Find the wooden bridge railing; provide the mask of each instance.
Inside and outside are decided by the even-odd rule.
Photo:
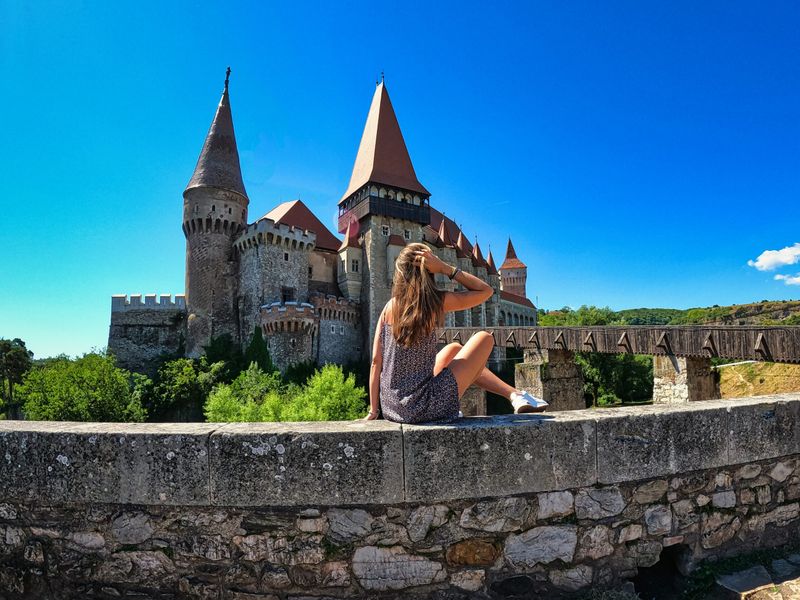
[[[736,326],[580,326],[576,327],[475,327],[443,328],[438,331],[438,340],[443,343],[457,342],[464,343],[477,331],[489,331],[493,335],[496,346],[511,347],[535,350],[565,350],[577,352],[625,353],[670,356],[740,359],[771,362],[800,363],[800,326],[776,327]]]

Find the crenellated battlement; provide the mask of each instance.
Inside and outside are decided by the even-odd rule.
[[[274,221],[268,218],[263,218],[247,226],[234,243],[236,247],[240,252],[260,244],[272,244],[294,250],[313,250],[316,244],[316,234],[309,230],[305,230]]]
[[[338,320],[355,325],[360,321],[360,304],[347,298],[328,295],[317,294],[310,298],[320,318],[326,320]]]
[[[131,294],[130,296],[124,295],[112,295],[112,301],[111,312],[124,312],[130,310],[186,310],[186,300],[184,294],[175,295],[174,301],[171,294],[161,294],[160,296],[155,294]]]
[[[278,302],[262,305],[260,310],[262,330],[265,334],[287,332],[310,333],[316,330],[319,320],[315,307],[311,303],[290,301],[284,303]]]

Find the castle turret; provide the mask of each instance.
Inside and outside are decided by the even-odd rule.
[[[186,253],[186,299],[188,316],[187,325],[186,354],[191,357],[198,357],[212,338],[228,334],[236,343],[240,342],[236,304],[238,274],[238,259],[233,244],[234,239],[247,223],[247,210],[249,202],[243,183],[233,125],[228,90],[230,68],[226,74],[224,90],[193,174],[184,193],[183,230],[187,240]]]
[[[339,203],[338,230],[344,233],[349,226],[357,228],[363,249],[361,298],[364,314],[365,348],[372,348],[371,340],[380,311],[391,296],[393,258],[401,244],[422,241],[422,228],[430,223],[429,192],[418,180],[384,82],[377,83],[361,140],[349,184]]]
[[[361,286],[362,248],[357,235],[357,224],[349,223],[345,233],[345,238],[338,251],[339,263],[337,276],[339,288],[346,299],[360,302]]]
[[[517,255],[510,238],[509,238],[505,260],[499,269],[501,280],[501,287],[503,291],[525,298],[526,294],[527,267],[522,261],[518,259]]]

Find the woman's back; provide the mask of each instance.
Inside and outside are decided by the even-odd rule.
[[[458,389],[456,380],[449,368],[445,368],[437,376],[433,375],[437,349],[436,333],[432,331],[410,347],[404,347],[395,340],[390,322],[384,322],[380,329],[383,365],[380,378],[380,401],[384,418],[393,421],[411,423],[433,421],[450,421],[458,417]]]

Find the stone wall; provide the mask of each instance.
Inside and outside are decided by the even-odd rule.
[[[119,367],[153,376],[164,353],[177,354],[183,352],[186,336],[186,311],[183,296],[177,296],[173,303],[168,295],[162,295],[159,303],[155,303],[155,295],[147,296],[143,305],[140,296],[134,295],[129,302],[124,296],[112,296],[112,308],[109,332],[108,349],[116,358]]]
[[[316,597],[423,598],[467,598],[478,591],[529,597],[557,597],[590,586],[612,586],[658,561],[664,547],[677,548],[680,569],[689,570],[698,560],[779,544],[800,536],[800,394],[741,400],[535,415],[464,419],[450,426],[403,426],[383,421],[292,424],[144,424],[0,422],[0,587],[8,598],[229,598],[239,600],[296,600]]]
[[[719,382],[719,374],[712,367],[710,358],[695,357],[662,356],[654,355],[653,360],[654,383],[653,394],[653,402],[658,403],[677,403],[717,399],[721,397]]]
[[[562,350],[543,350],[539,351],[528,350],[524,351],[524,362],[515,365],[515,387],[527,390],[533,395],[543,399],[549,403],[548,411],[578,410],[586,407],[583,392],[583,377],[580,368],[575,361],[573,352]]]

